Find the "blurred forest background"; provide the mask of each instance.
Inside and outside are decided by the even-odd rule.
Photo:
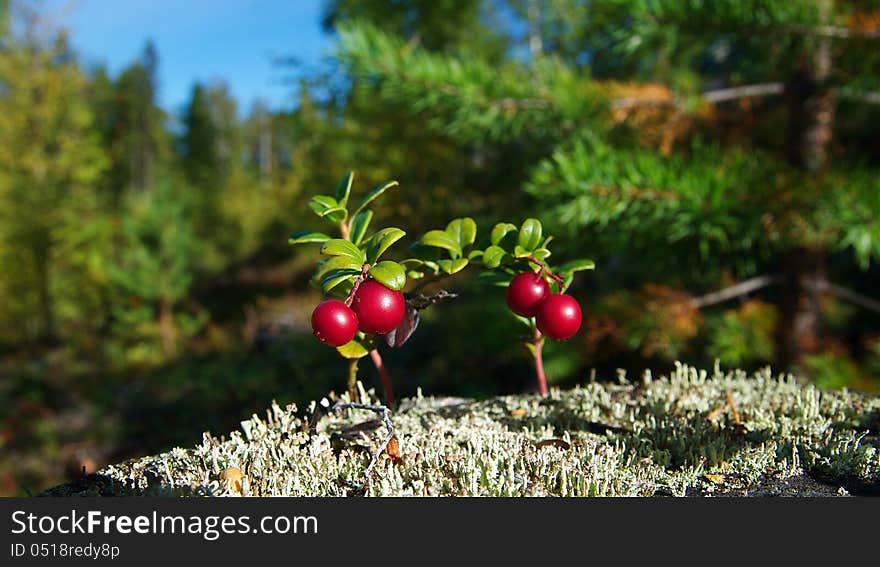
[[[347,363],[312,337],[307,318],[321,296],[307,284],[317,255],[286,245],[291,230],[318,228],[305,202],[315,193],[330,192],[346,170],[356,170],[355,192],[395,178],[402,184],[378,205],[383,225],[402,225],[413,238],[455,216],[473,216],[484,231],[496,221],[539,217],[558,238],[554,259],[594,257],[598,270],[577,276],[572,292],[584,306],[585,326],[572,341],[547,346],[547,371],[552,384],[564,388],[591,379],[616,379],[616,370],[664,372],[678,359],[696,364],[789,369],[825,388],[848,387],[876,393],[880,388],[880,252],[880,5],[875,0],[325,0],[323,22],[302,22],[335,38],[333,58],[304,68],[277,62],[290,79],[296,102],[281,112],[260,104],[242,109],[222,82],[194,85],[186,107],[176,114],[157,105],[156,69],[175,53],[159,53],[150,42],[122,73],[84,64],[61,29],[46,25],[38,3],[0,3],[0,495],[27,494],[117,460],[196,442],[203,430],[224,433],[271,401],[303,403],[344,387]],[[420,328],[405,348],[384,355],[400,396],[416,393],[483,396],[532,390],[532,367],[498,289],[479,285],[465,272],[444,284],[461,296],[425,312]],[[363,364],[362,380],[377,387],[375,372]]]

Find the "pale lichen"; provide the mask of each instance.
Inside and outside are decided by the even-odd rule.
[[[352,409],[334,413],[326,411],[330,403],[313,403],[306,412],[272,403],[265,417],[254,416],[221,440],[205,432],[200,445],[108,466],[80,483],[50,489],[47,494],[115,494],[344,496],[361,495],[392,496],[620,496],[740,494],[770,482],[810,477],[828,485],[828,495],[880,491],[880,399],[844,390],[829,392],[763,371],[751,376],[741,371],[706,371],[678,364],[673,374],[657,379],[648,374],[639,382],[593,383],[541,397],[534,395],[506,396],[481,401],[419,397],[404,401],[391,417],[397,433],[401,459],[379,458],[368,487],[363,475],[386,432],[383,422],[370,412]],[[231,490],[220,476],[230,466],[244,471],[241,490]]]

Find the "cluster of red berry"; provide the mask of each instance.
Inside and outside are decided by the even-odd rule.
[[[392,290],[372,279],[362,282],[349,299],[350,303],[333,299],[322,302],[314,310],[311,317],[311,323],[314,335],[321,341],[335,347],[341,346],[351,341],[359,330],[367,334],[383,335],[388,333],[399,326],[403,319],[406,308],[405,300],[402,292]]]
[[[540,273],[527,272],[514,276],[507,289],[506,300],[509,308],[515,313],[524,317],[536,317],[537,326],[543,335],[555,340],[567,340],[579,330],[582,322],[582,313],[578,302],[570,296],[562,293],[552,293],[547,282]]]

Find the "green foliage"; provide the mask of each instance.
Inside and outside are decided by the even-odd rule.
[[[338,26],[341,44],[340,58],[358,75],[375,82],[381,95],[392,101],[406,101],[414,112],[431,109],[427,119],[429,125],[456,138],[500,141],[519,136],[556,139],[560,134],[598,120],[604,105],[594,86],[574,73],[560,61],[551,57],[537,62],[530,68],[507,62],[500,68],[476,57],[456,58],[434,54],[424,50],[412,50],[403,39],[395,37],[367,24],[355,25],[346,23]]]
[[[46,45],[9,38],[0,51],[0,141],[3,149],[0,153],[0,273],[0,327],[12,330],[12,339],[52,340],[74,329],[60,329],[59,310],[81,303],[96,309],[99,299],[83,287],[94,274],[95,267],[90,258],[100,245],[101,229],[93,226],[85,235],[80,229],[100,216],[100,202],[95,185],[107,164],[93,129],[93,117],[86,99],[86,79],[75,63],[69,59],[69,48],[61,37]]]

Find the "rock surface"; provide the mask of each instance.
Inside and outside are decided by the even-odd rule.
[[[824,392],[789,377],[774,377],[767,371],[750,376],[741,371],[704,371],[681,365],[669,376],[653,380],[649,374],[634,382],[594,383],[541,398],[533,394],[480,400],[421,398],[406,400],[389,416],[396,431],[396,449],[381,450],[389,432],[380,414],[361,409],[327,410],[334,402],[313,403],[305,412],[273,403],[265,415],[242,422],[242,430],[219,439],[205,432],[201,444],[111,465],[74,483],[45,490],[44,496],[221,495],[364,496],[835,496],[880,494],[880,399],[846,391]],[[222,472],[233,466],[244,474],[240,482],[231,483]]]

